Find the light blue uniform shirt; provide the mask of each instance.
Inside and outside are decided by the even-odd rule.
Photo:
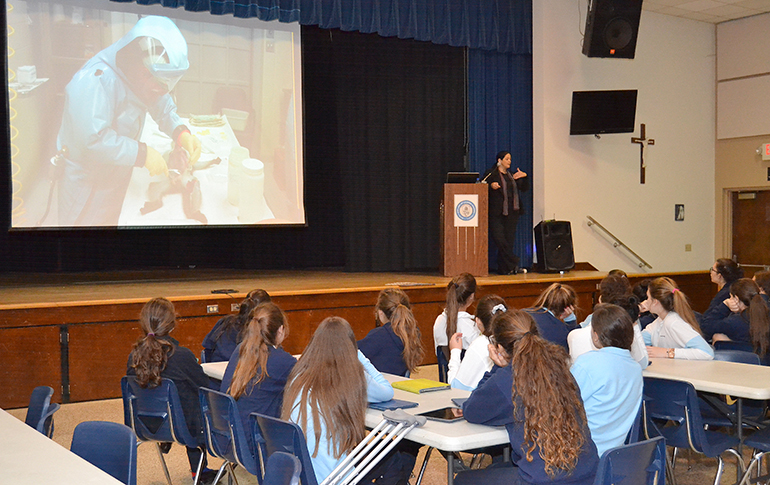
[[[599,456],[609,449],[622,445],[636,417],[641,404],[643,384],[642,371],[639,365],[631,356],[628,350],[612,347],[607,347],[580,355],[570,369],[578,384],[586,413],[591,436],[597,448]]]

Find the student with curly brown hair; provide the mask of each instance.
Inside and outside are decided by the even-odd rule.
[[[459,473],[454,481],[458,485],[497,483],[518,484],[561,484],[588,485],[593,484],[598,462],[597,450],[591,438],[579,389],[569,369],[569,357],[562,348],[545,340],[538,335],[538,328],[531,316],[524,311],[510,310],[495,317],[489,355],[496,364],[491,374],[487,374],[463,406],[464,416],[469,422],[488,425],[506,426],[511,444],[511,460],[515,466],[504,464],[498,467]]]

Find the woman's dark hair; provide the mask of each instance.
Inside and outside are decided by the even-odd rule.
[[[770,271],[761,271],[754,273],[753,277],[755,281],[759,287],[766,295],[770,295]]]
[[[493,321],[493,337],[496,343],[503,348],[510,358],[513,371],[513,383],[511,394],[515,419],[524,423],[524,442],[520,445],[528,461],[532,461],[535,450],[539,448],[539,454],[545,463],[545,472],[552,478],[560,472],[570,473],[577,465],[578,458],[586,441],[583,431],[586,421],[584,407],[578,387],[570,372],[570,359],[564,348],[539,337],[536,323],[530,314],[514,309],[496,315]]]
[[[255,289],[250,291],[247,295],[247,299],[253,300],[256,306],[260,304],[270,302],[271,298],[267,291],[263,289]]]
[[[632,322],[636,322],[638,320],[640,312],[639,306],[640,302],[638,298],[634,295],[630,294],[619,296],[610,300],[604,303],[616,305],[624,309],[628,314],[632,321]]]
[[[447,317],[446,328],[447,341],[451,340],[451,336],[457,331],[457,322],[459,307],[465,305],[475,293],[476,289],[476,281],[474,276],[469,273],[463,273],[454,277],[447,286],[446,303],[446,313]]]
[[[284,337],[288,335],[289,328],[285,314],[279,307],[271,302],[267,302],[257,306],[249,313],[249,321],[239,353],[239,357],[228,392],[236,399],[240,398],[245,392],[251,392],[251,388],[261,381],[266,377],[270,377],[267,371],[267,363],[270,351],[269,346],[275,347],[279,344],[278,337],[280,328],[284,327]]]
[[[498,152],[495,159],[495,163],[497,163],[498,160],[501,160],[506,157],[505,156],[510,154],[510,152],[508,151],[503,150]]]
[[[598,337],[602,347],[615,347],[628,350],[630,351],[634,338],[633,321],[625,309],[616,305],[603,303],[595,306],[591,322],[591,327]]]
[[[243,339],[246,328],[250,320],[250,316],[252,312],[258,305],[257,301],[247,298],[240,303],[238,314],[230,315],[225,316],[222,320],[222,324],[216,329],[216,332],[211,336],[216,343],[223,334],[230,332],[232,330],[237,331],[237,336],[236,340],[239,344]]]
[[[716,260],[716,272],[724,278],[726,285],[729,285],[736,280],[744,276],[743,270],[733,260],[726,258],[720,258]]]
[[[632,290],[634,295],[638,298],[640,303],[647,299],[647,292],[649,285],[652,280],[648,278],[645,278],[635,285]]]
[[[139,324],[145,335],[137,340],[133,347],[130,366],[135,370],[138,384],[143,388],[159,386],[161,380],[161,372],[165,369],[169,355],[173,352],[173,345],[164,339],[175,327],[175,320],[176,316],[173,304],[165,298],[155,298],[146,303],[142,309],[140,315]]]
[[[760,288],[754,280],[747,278],[740,278],[732,283],[730,287],[730,293],[738,298],[747,308],[749,319],[750,338],[755,351],[760,357],[764,357],[770,346],[770,318],[767,305],[764,299],[760,293]]]
[[[627,277],[616,274],[611,274],[602,279],[599,285],[600,294],[601,298],[601,302],[606,303],[610,302],[613,299],[627,294],[631,292],[631,285],[627,278]]]
[[[492,334],[492,322],[495,315],[507,311],[507,308],[504,299],[496,295],[486,295],[477,302],[475,316],[481,321],[484,328],[483,333],[486,337]]]

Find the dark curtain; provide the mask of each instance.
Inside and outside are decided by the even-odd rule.
[[[533,257],[532,211],[533,177],[532,74],[532,56],[528,54],[519,55],[470,49],[469,54],[469,118],[471,170],[483,173],[496,163],[495,155],[504,149],[511,152],[512,160],[511,170],[515,171],[517,167],[529,175],[530,190],[521,194],[523,213],[519,220],[513,252],[521,257],[521,267],[531,267]],[[497,266],[496,247],[490,237],[489,260],[491,269]]]
[[[306,70],[323,70],[328,76],[324,90],[330,104],[323,111],[329,124],[336,123],[341,177],[339,187],[333,187],[327,195],[341,206],[345,237],[345,269],[351,271],[392,271],[437,268],[439,260],[439,209],[444,173],[462,169],[464,151],[464,50],[434,44],[307,27],[302,31]],[[320,100],[321,95],[306,90],[306,95]]]
[[[294,22],[298,21],[304,25],[316,25],[322,28],[367,33],[376,33],[382,36],[428,41],[438,44],[494,50],[501,52],[531,53],[531,0],[278,0],[135,0],[142,5],[158,4],[172,8],[182,7],[191,11],[208,11],[217,15],[231,14],[243,18],[256,18],[267,21]]]

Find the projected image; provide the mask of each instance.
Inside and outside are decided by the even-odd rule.
[[[84,5],[28,1],[14,3],[8,14],[9,76],[12,182],[12,228],[91,227],[147,227],[256,224],[304,224],[301,147],[299,27],[295,24],[270,23],[122,4],[105,5],[123,11],[109,11]]]

